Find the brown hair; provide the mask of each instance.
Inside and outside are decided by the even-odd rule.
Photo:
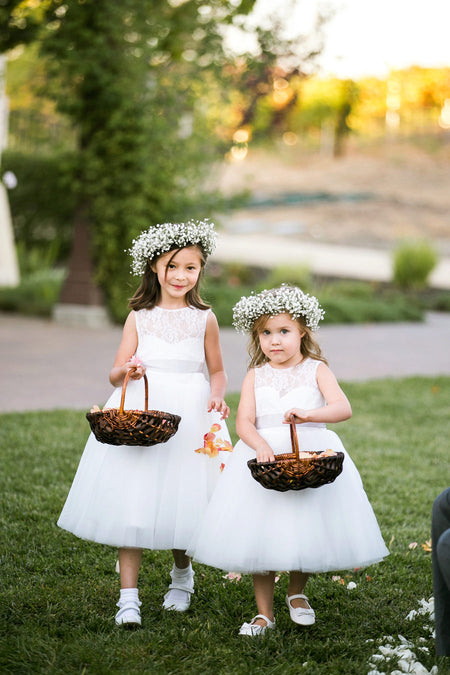
[[[157,273],[153,271],[151,266],[162,256],[156,256],[151,261],[147,260],[145,269],[141,283],[137,290],[129,301],[129,308],[134,310],[147,309],[151,309],[157,305],[161,297],[161,287],[157,277]],[[195,246],[198,250],[200,254],[201,268],[198,279],[194,287],[186,294],[185,298],[187,306],[191,306],[203,310],[211,308],[201,299],[199,289],[207,259],[206,254],[200,244],[188,244],[182,247],[174,246],[168,251],[173,251],[173,254],[168,261],[166,267],[167,274],[167,268],[179,251],[190,246]],[[164,255],[168,252],[166,252],[160,255]]]
[[[268,357],[263,352],[260,345],[259,334],[263,331],[268,320],[271,318],[270,315],[262,315],[255,320],[250,335],[250,339],[248,347],[248,351],[250,358],[249,368],[253,368],[261,365],[269,361]],[[306,326],[305,321],[303,317],[294,318],[301,332],[305,333],[301,339],[300,352],[304,358],[310,358],[321,361],[328,365],[326,358],[322,354],[321,348],[314,338],[312,330]]]

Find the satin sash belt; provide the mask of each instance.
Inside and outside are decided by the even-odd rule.
[[[256,428],[261,429],[271,427],[277,427],[283,425],[283,416],[280,414],[269,414],[265,415],[259,416],[256,419]],[[300,432],[303,429],[326,429],[326,423],[303,423],[295,425]]]
[[[204,364],[185,360],[167,359],[158,361],[144,363],[145,367],[151,371],[181,373],[203,373]]]

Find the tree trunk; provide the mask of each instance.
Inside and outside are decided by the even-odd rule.
[[[90,246],[89,226],[85,211],[81,206],[75,215],[75,221],[74,236],[68,274],[62,290],[59,302],[63,304],[69,304],[93,306],[104,306],[104,299],[101,290],[94,281],[94,268],[91,255]]]

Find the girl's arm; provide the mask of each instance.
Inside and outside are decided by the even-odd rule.
[[[258,432],[255,425],[256,417],[256,409],[254,391],[255,371],[253,369],[249,371],[244,379],[242,387],[236,422],[236,430],[240,438],[249,446],[255,450],[257,461],[260,462],[273,461],[275,457],[272,449],[267,442]]]
[[[209,375],[211,394],[208,403],[208,412],[215,410],[221,413],[222,420],[228,418],[230,410],[225,402],[224,398],[227,386],[227,377],[224,369],[220,341],[219,328],[217,320],[213,312],[209,312],[206,325],[204,347],[205,345],[205,357]]]
[[[135,353],[138,345],[138,338],[135,319],[135,312],[131,311],[126,320],[123,330],[121,342],[118,349],[112,370],[109,377],[111,384],[116,387],[121,386],[128,370],[132,370],[130,377],[132,379],[140,379],[143,375],[145,371],[145,367],[141,365],[138,366],[128,363]]]
[[[314,422],[327,423],[334,423],[346,420],[352,416],[352,412],[350,404],[346,396],[339,385],[332,371],[324,363],[320,363],[317,369],[317,382],[320,390],[326,401],[327,405],[322,407],[310,410],[303,410],[295,408],[286,411],[284,422],[288,424],[290,414],[294,414],[296,418],[296,423]]]

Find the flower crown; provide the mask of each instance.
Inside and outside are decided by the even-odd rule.
[[[140,275],[144,273],[147,261],[168,251],[174,246],[182,248],[189,245],[199,244],[208,256],[215,250],[217,234],[214,229],[214,224],[206,220],[190,220],[185,223],[165,223],[151,227],[134,240],[132,246],[128,251],[132,257],[132,271],[134,275]]]
[[[254,322],[263,315],[275,316],[282,313],[287,313],[294,319],[304,317],[306,325],[312,330],[317,330],[319,322],[325,314],[316,297],[305,293],[297,287],[282,284],[279,288],[264,290],[258,294],[252,294],[246,297],[242,297],[233,309],[233,325],[238,332],[245,333],[251,332]]]

